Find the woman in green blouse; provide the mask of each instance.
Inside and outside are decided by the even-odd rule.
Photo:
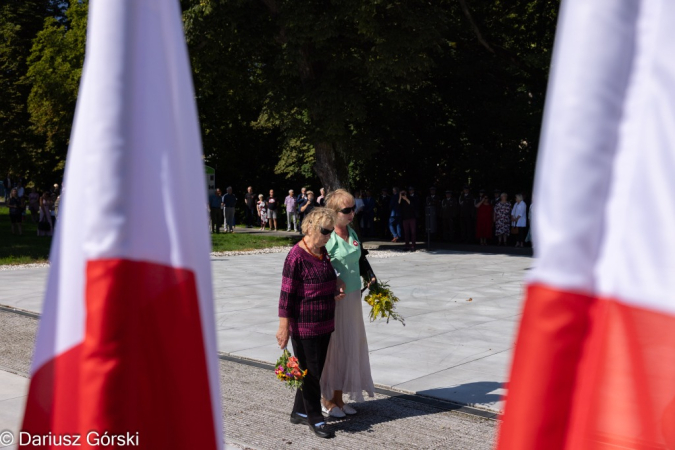
[[[364,402],[363,391],[367,392],[370,397],[374,397],[374,388],[370,366],[367,340],[363,317],[361,294],[361,281],[359,269],[359,260],[361,256],[361,244],[356,232],[348,225],[354,220],[355,206],[354,197],[342,188],[330,193],[326,198],[326,207],[337,212],[337,218],[334,231],[325,247],[339,278],[346,283],[344,300],[336,304],[335,319],[335,329],[332,335],[321,380],[321,387],[324,411],[334,417],[343,417],[347,414],[354,414],[358,411],[343,402],[343,393],[348,394],[351,400]]]

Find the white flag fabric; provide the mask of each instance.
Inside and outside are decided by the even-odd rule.
[[[195,100],[178,0],[90,0],[85,63],[65,173],[63,199],[52,250],[47,292],[37,340],[23,430],[34,435],[82,435],[83,443],[88,433],[135,436],[138,447],[152,449],[220,449],[223,441],[218,365],[213,308],[205,174]]]
[[[675,228],[675,203],[670,198],[675,189],[675,2],[664,0],[563,0],[553,58],[535,186],[534,234],[536,263],[530,279],[526,302],[515,353],[504,416],[497,449],[675,449]]]

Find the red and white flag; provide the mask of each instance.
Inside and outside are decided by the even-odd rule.
[[[516,347],[503,420],[498,439],[498,450],[675,449],[675,199],[675,2],[667,0],[563,0],[552,66],[535,187],[534,239],[536,256]]]
[[[46,297],[31,371],[32,375],[23,426],[22,447],[57,448],[66,436],[80,436],[80,446],[111,443],[122,446],[150,449],[220,449],[223,441],[218,364],[213,311],[206,187],[196,106],[178,0],[94,0],[90,2],[86,56],[66,169],[62,202],[53,246]]]

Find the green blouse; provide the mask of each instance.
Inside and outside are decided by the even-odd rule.
[[[361,255],[360,242],[355,231],[351,227],[347,227],[349,232],[349,243],[333,232],[326,246],[327,251],[331,259],[331,263],[338,273],[339,278],[345,282],[346,286],[345,293],[347,293],[361,289],[361,281],[359,267],[359,260]]]

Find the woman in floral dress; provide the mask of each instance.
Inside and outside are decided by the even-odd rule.
[[[511,205],[507,199],[508,197],[506,193],[502,193],[499,201],[494,206],[495,235],[497,236],[498,241],[498,245],[507,245],[507,239],[510,233],[511,211]]]
[[[263,231],[265,230],[265,226],[267,222],[267,206],[265,201],[264,200],[264,196],[260,193],[258,197],[260,199],[257,203],[257,208],[261,223],[261,227],[260,230]]]

